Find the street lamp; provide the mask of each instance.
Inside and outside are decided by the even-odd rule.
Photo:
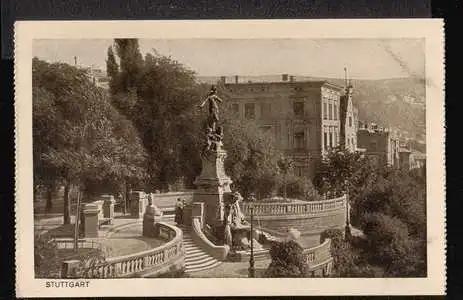
[[[254,203],[256,199],[254,193],[251,193],[248,198],[249,205],[250,211],[251,216],[250,217],[251,235],[250,233],[251,245],[251,250],[249,264],[250,262],[249,273],[249,278],[254,278],[255,276],[254,256],[254,245],[253,240],[254,242],[253,225]]]

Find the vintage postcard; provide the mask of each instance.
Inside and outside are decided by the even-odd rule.
[[[444,48],[443,21],[438,19],[392,20],[80,21],[20,21],[15,24],[16,197],[16,292],[19,297],[186,296],[371,295],[445,294]]]

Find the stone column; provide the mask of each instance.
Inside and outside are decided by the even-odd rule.
[[[98,205],[97,205],[93,203],[88,203],[86,204],[85,204],[83,209],[84,221],[84,237],[87,238],[97,238],[98,236],[98,216],[99,212]]]
[[[142,218],[144,210],[144,203],[145,193],[142,191],[132,191],[131,195],[130,196],[131,201],[131,206],[130,210],[131,212],[131,216],[137,218]]]
[[[227,154],[225,150],[220,149],[216,151],[211,152],[206,156],[202,156],[202,171],[199,177],[196,179],[195,184],[198,187],[193,198],[195,202],[203,202],[205,206],[205,223],[213,227],[222,226],[224,215],[224,201],[223,194],[231,192],[230,186],[232,181],[225,173],[224,164]]]
[[[109,218],[110,220],[110,224],[113,224],[114,214],[114,209],[115,201],[114,196],[110,195],[101,195],[101,199],[103,200],[103,217],[105,218]]]

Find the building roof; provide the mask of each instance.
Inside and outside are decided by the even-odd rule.
[[[329,82],[327,81],[270,81],[268,82],[249,82],[229,83],[225,83],[226,88],[227,87],[236,86],[255,86],[276,85],[299,86],[312,87],[319,88],[323,86],[327,86],[327,87],[341,91],[344,89],[340,86]]]

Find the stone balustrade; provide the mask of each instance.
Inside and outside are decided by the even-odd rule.
[[[326,277],[330,275],[332,270],[333,264],[333,259],[331,255],[331,239],[326,239],[323,243],[317,246],[312,248],[304,249],[303,254],[309,269],[309,273],[314,277]]]
[[[118,257],[107,258],[105,262],[97,265],[86,268],[82,277],[89,278],[113,278],[136,277],[149,277],[159,275],[174,268],[179,269],[184,269],[184,263],[185,251],[183,245],[183,236],[182,231],[178,228],[162,222],[152,225],[158,227],[153,231],[163,234],[159,238],[171,239],[163,245],[159,247],[141,252]],[[65,273],[62,277],[67,277]]]
[[[97,240],[93,239],[78,239],[77,241],[77,245],[79,249],[83,248],[90,249],[99,249],[104,251],[105,250],[103,245]],[[51,243],[55,244],[57,249],[72,249],[74,248],[74,244],[75,242],[73,238],[54,238],[50,240],[50,244]]]
[[[213,257],[220,261],[224,261],[227,257],[230,250],[229,245],[215,245],[206,237],[201,228],[201,222],[200,217],[193,217],[192,223],[192,232],[191,237],[200,248]]]
[[[295,215],[300,214],[305,214],[325,212],[345,208],[346,202],[346,195],[341,197],[332,199],[302,203],[253,203],[255,216],[263,216],[289,214]],[[245,215],[250,215],[250,211],[249,204],[243,201],[242,206],[242,210]]]
[[[254,222],[257,228],[262,228],[275,235],[286,235],[288,228],[294,228],[300,231],[302,235],[306,235],[319,234],[323,231],[330,228],[342,229],[345,225],[347,214],[346,206],[347,204],[347,196],[320,201],[304,202],[300,201],[296,202],[275,203],[253,203]],[[250,207],[248,203],[244,202],[241,204],[242,210],[248,221],[250,220]]]

